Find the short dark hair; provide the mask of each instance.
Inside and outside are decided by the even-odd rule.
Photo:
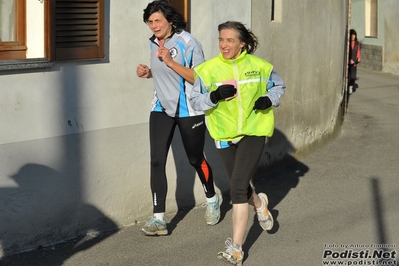
[[[238,33],[238,37],[240,41],[245,43],[244,49],[246,50],[248,54],[252,54],[257,48],[258,44],[258,40],[256,36],[252,33],[252,31],[247,28],[246,27],[243,23],[235,21],[228,21],[221,24],[219,24],[218,29],[219,32],[224,29],[233,29],[237,31]]]
[[[156,0],[154,1],[149,3],[145,9],[144,8],[143,19],[144,23],[148,24],[148,20],[151,15],[156,12],[162,12],[168,22],[172,22],[172,25],[174,29],[178,32],[185,29],[186,27],[186,23],[182,15],[176,11],[176,10],[168,1],[164,0]]]

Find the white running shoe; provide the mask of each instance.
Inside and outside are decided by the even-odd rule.
[[[218,223],[220,218],[220,207],[222,203],[223,199],[221,195],[216,194],[216,201],[211,203],[207,203],[207,207],[206,209],[205,216],[206,224],[209,225],[214,225]]]
[[[223,261],[228,262],[234,265],[242,266],[242,262],[244,257],[244,253],[242,250],[241,246],[236,243],[233,243],[232,239],[228,238],[225,242],[226,251],[219,252],[217,256],[217,258],[222,260]]]
[[[141,230],[145,233],[145,235],[153,236],[157,235],[161,236],[168,235],[168,231],[166,225],[166,221],[164,220],[162,221],[155,218],[155,216],[154,216],[150,218],[149,219],[146,223],[142,228]]]
[[[267,195],[264,193],[259,193],[258,196],[261,200],[263,203],[263,208],[260,210],[254,209],[256,210],[259,223],[263,230],[271,230],[273,227],[274,222],[273,219],[272,215],[268,209],[267,210],[268,200]]]

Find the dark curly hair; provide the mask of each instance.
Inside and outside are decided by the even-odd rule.
[[[149,3],[145,9],[144,8],[143,19],[144,23],[148,24],[148,20],[151,15],[156,12],[161,12],[164,16],[168,22],[172,22],[173,27],[176,32],[180,32],[186,28],[186,23],[184,20],[183,16],[175,10],[171,4],[165,0],[156,0],[154,1]]]
[[[258,40],[256,36],[252,33],[252,31],[246,28],[245,25],[240,22],[234,21],[228,21],[223,23],[218,26],[218,30],[219,32],[224,29],[233,29],[237,31],[239,40],[245,43],[244,49],[246,50],[248,54],[250,54],[254,53],[257,48],[258,44]]]

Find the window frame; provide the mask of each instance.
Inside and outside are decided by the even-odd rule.
[[[26,42],[26,0],[16,0],[15,5],[15,10],[16,40],[12,41],[0,42],[0,61],[7,60],[11,60],[26,59],[26,53],[27,49]]]
[[[365,3],[365,37],[368,38],[378,38],[378,7],[379,5],[378,0],[366,0]]]
[[[26,24],[27,18],[27,0],[17,0],[15,8],[16,16],[16,41],[4,42],[0,42],[0,70],[11,70],[53,66],[54,62],[70,60],[82,60],[103,59],[105,56],[105,0],[47,0],[43,1],[44,15],[44,50],[43,57],[39,58],[27,58],[27,28]],[[89,11],[91,17],[95,16],[92,20],[95,29],[90,33],[94,40],[92,41],[93,45],[80,46],[78,45],[71,49],[67,49],[57,46],[56,37],[57,3],[76,3],[85,5],[87,3],[91,4],[95,3],[96,7],[91,6],[91,11]],[[85,30],[80,30],[80,35]],[[71,31],[79,31],[75,29]]]

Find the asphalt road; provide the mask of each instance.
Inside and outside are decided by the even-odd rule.
[[[247,239],[243,247],[246,254],[244,266],[289,266],[338,265],[379,265],[378,256],[387,257],[388,265],[396,265],[396,254],[399,237],[399,162],[399,76],[359,69],[357,82],[360,87],[350,96],[348,109],[340,135],[327,145],[300,161],[293,159],[294,163],[290,166],[267,176],[257,181],[257,190],[268,193],[271,209],[276,221],[272,232],[263,232],[258,224],[252,222],[255,213],[251,213]],[[170,236],[160,237],[144,237],[140,231],[140,224],[128,227],[117,232],[65,242],[53,247],[45,248],[0,259],[0,265],[33,266],[61,265],[70,266],[142,266],[146,265],[161,266],[227,265],[216,258],[217,252],[223,250],[226,238],[231,236],[231,208],[228,197],[224,199],[222,218],[218,225],[211,227],[205,225],[204,216],[205,207],[198,207],[187,212],[168,215]]]

